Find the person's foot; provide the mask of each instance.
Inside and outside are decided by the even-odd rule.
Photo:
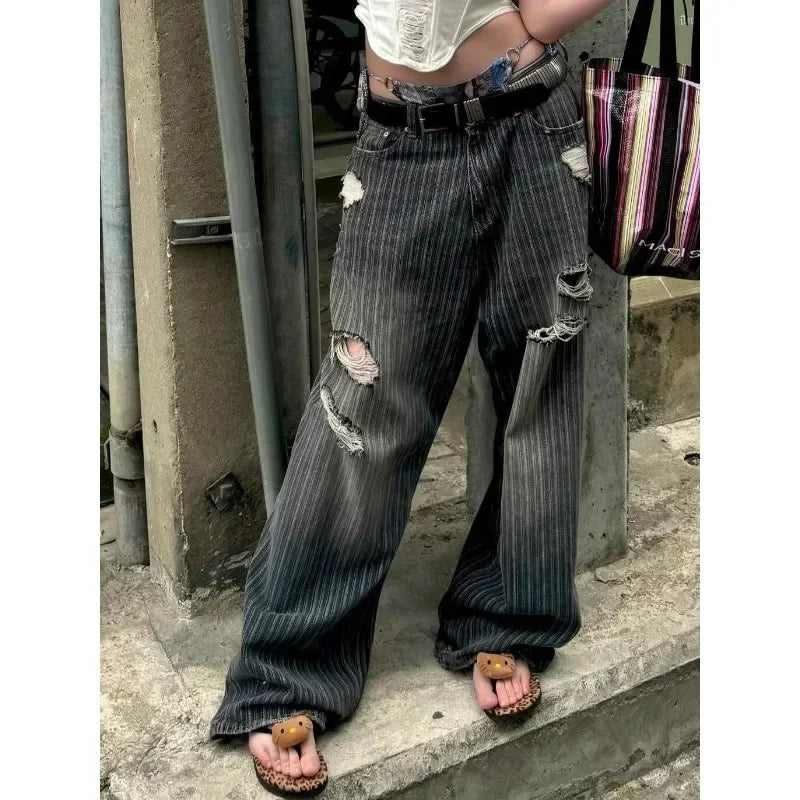
[[[477,701],[481,709],[487,711],[498,707],[509,707],[519,700],[529,691],[530,679],[530,671],[526,661],[516,657],[516,669],[514,674],[511,678],[494,680],[480,673],[477,662],[473,665],[473,680]]]
[[[251,754],[255,757],[266,767],[294,778],[311,777],[317,774],[320,769],[320,762],[315,743],[313,728],[307,739],[295,747],[280,747],[274,743],[271,733],[256,731],[250,733],[248,743]]]

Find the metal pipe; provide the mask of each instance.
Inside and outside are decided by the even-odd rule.
[[[269,301],[259,218],[248,118],[231,0],[204,0],[204,6],[224,165],[252,399],[267,515],[271,514],[285,473],[286,451],[282,430],[282,419],[274,379],[274,363]]]
[[[308,252],[308,224],[316,234],[315,213],[305,218],[298,87],[289,0],[251,0],[247,4],[245,50],[255,174],[268,283],[271,294],[274,341],[280,349],[277,362],[279,395],[284,412],[283,420],[289,436],[299,424],[319,362],[320,345],[316,251]]]
[[[100,8],[101,38],[100,122],[102,235],[111,428],[107,451],[114,482],[115,511],[118,523],[117,560],[126,565],[149,563],[144,476],[131,230],[126,125],[119,4],[118,0],[102,0]]]
[[[294,51],[301,147],[301,156],[304,196],[305,235],[308,293],[311,366],[311,380],[315,378],[321,364],[320,343],[321,336],[320,327],[319,278],[315,177],[314,138],[309,67],[308,60],[304,5],[303,0],[289,0]]]

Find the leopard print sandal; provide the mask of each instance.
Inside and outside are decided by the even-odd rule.
[[[293,798],[313,797],[323,791],[328,781],[327,765],[319,750],[320,768],[316,774],[310,777],[303,776],[296,778],[266,767],[256,757],[252,757],[258,780],[267,790],[282,797]],[[293,747],[307,740],[312,730],[313,723],[309,717],[302,713],[273,726],[271,730],[273,741],[278,747]]]
[[[498,706],[492,709],[484,710],[487,716],[497,719],[511,717],[517,719],[531,711],[540,702],[542,693],[538,678],[531,672],[528,692],[512,705],[504,707]],[[512,655],[481,652],[476,657],[479,672],[485,677],[495,680],[499,680],[512,677],[516,669],[516,661]]]

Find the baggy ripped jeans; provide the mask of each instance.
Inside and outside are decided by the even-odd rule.
[[[305,711],[319,730],[351,714],[359,703],[368,667],[380,591],[408,520],[412,495],[461,368],[477,321],[479,350],[490,376],[497,419],[492,480],[469,532],[449,586],[440,603],[435,656],[446,669],[470,668],[478,651],[511,652],[541,671],[581,626],[574,580],[582,439],[582,332],[592,291],[587,262],[588,173],[580,103],[572,87],[563,79],[544,103],[513,115],[469,124],[466,129],[414,135],[410,130],[384,126],[362,115],[357,141],[344,179],[342,222],[331,275],[332,339],[303,414],[282,488],[253,555],[246,582],[242,646],[228,671],[224,698],[211,724],[211,738],[250,732]],[[487,87],[478,80],[457,87],[402,87],[403,97],[424,90],[428,103]],[[349,356],[348,337],[364,344],[363,358]]]

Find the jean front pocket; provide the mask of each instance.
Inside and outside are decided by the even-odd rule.
[[[386,125],[372,119],[362,112],[359,123],[359,127],[354,149],[360,153],[377,155],[378,154],[385,154],[392,151],[401,144],[407,133],[406,128]]]
[[[527,116],[535,130],[547,135],[556,135],[580,132],[584,124],[584,117],[582,107],[575,89],[565,80],[552,89],[550,95],[543,103],[528,109]]]

